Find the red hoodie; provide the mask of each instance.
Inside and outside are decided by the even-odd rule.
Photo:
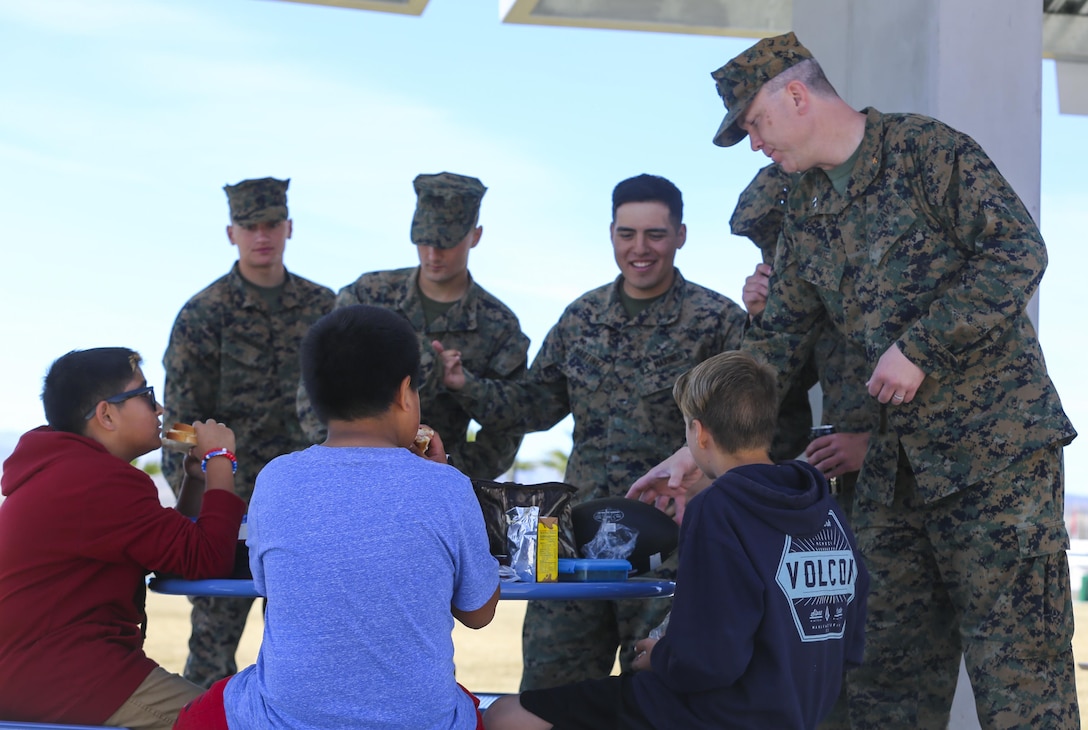
[[[174,509],[161,507],[156,486],[147,474],[109,453],[100,443],[88,438],[43,427],[25,433],[4,466],[0,489],[6,498],[0,505],[0,719],[99,724],[119,709],[157,664],[144,654],[141,626],[146,620],[143,605],[146,572],[160,570],[195,579],[226,576],[231,572],[244,501],[229,492],[214,489],[205,495],[199,519],[195,523]]]

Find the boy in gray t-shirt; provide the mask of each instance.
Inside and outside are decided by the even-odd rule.
[[[440,435],[434,435],[422,458],[410,451],[420,426],[418,382],[420,356],[417,336],[403,316],[382,308],[358,305],[335,310],[318,321],[302,341],[302,378],[316,412],[329,429],[325,443],[272,460],[260,473],[248,517],[250,562],[257,590],[268,597],[264,637],[257,663],[216,685],[181,714],[176,728],[258,727],[304,729],[378,726],[410,729],[483,727],[475,698],[455,683],[451,632],[454,619],[474,629],[491,622],[499,596],[497,562],[490,554],[482,514],[469,479],[447,464]]]

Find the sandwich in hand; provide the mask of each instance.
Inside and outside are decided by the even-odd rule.
[[[166,431],[163,437],[163,445],[178,451],[187,453],[192,446],[196,445],[197,439],[195,430],[191,425],[179,422],[174,424],[172,428]]]
[[[421,424],[417,432],[414,442],[410,448],[412,452],[420,456],[424,456],[429,446],[431,440],[435,432],[430,427]]]

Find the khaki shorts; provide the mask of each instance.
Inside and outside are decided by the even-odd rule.
[[[179,712],[183,706],[202,693],[203,689],[180,676],[169,672],[160,667],[156,667],[114,714],[105,721],[105,725],[129,728],[133,730],[171,730]]]

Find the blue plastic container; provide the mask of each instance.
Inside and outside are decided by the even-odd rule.
[[[560,558],[558,562],[558,579],[562,582],[605,582],[626,581],[632,568],[631,563],[626,560],[606,559],[582,559]]]

